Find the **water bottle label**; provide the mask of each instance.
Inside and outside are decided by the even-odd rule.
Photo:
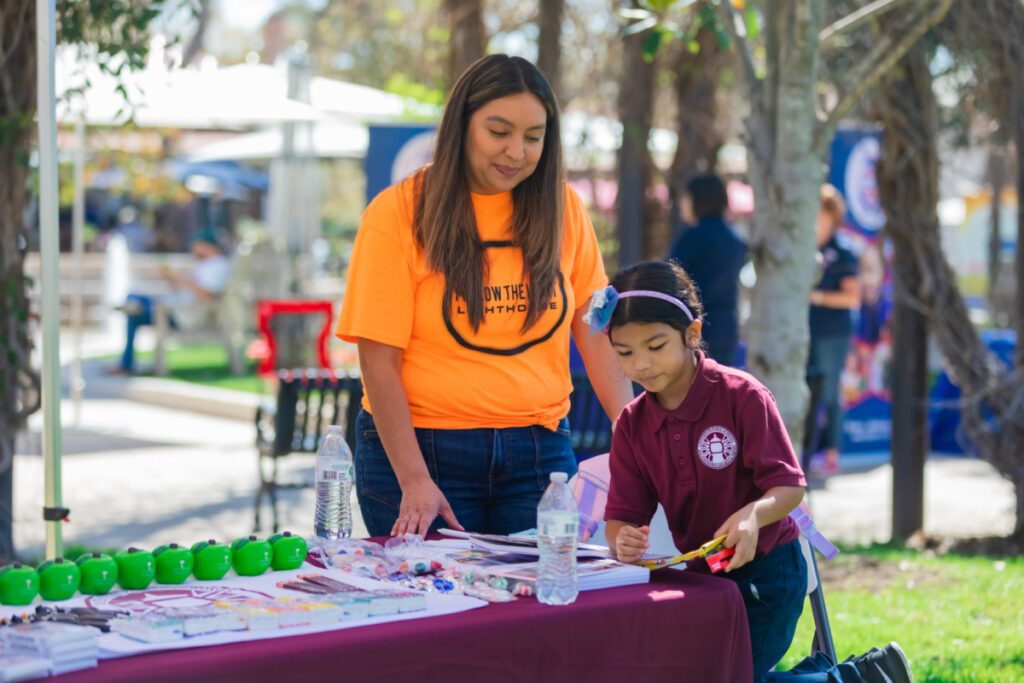
[[[555,538],[556,537],[575,537],[578,531],[579,515],[575,513],[570,513],[554,514],[548,513],[541,516],[538,520],[538,535]]]
[[[319,473],[319,479],[323,481],[341,481],[351,479],[352,475],[352,466],[347,463],[332,463],[328,464],[318,464]]]

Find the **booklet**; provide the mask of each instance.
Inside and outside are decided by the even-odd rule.
[[[463,575],[476,574],[487,580],[501,579],[507,582],[508,589],[517,592],[517,586],[524,585],[530,588],[529,593],[535,592],[538,568],[536,555],[474,549],[452,553],[449,558],[459,564]],[[642,567],[620,563],[612,559],[602,558],[582,558],[577,561],[577,577],[579,590],[593,590],[649,582],[650,572]]]
[[[500,553],[514,553],[534,557],[538,556],[537,538],[533,536],[514,536],[468,532],[444,528],[437,530],[440,534],[451,537],[465,539],[469,541],[473,547]],[[591,558],[614,559],[609,549],[605,546],[577,543],[577,559]]]

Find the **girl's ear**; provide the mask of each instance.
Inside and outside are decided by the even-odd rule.
[[[698,319],[692,322],[687,328],[685,334],[685,340],[686,346],[692,349],[699,349],[701,342],[702,321]]]

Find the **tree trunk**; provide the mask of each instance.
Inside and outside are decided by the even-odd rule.
[[[989,152],[989,176],[992,196],[990,219],[990,231],[988,249],[988,298],[990,310],[998,316],[1001,312],[998,305],[997,296],[1001,265],[1002,239],[1002,216],[1001,195],[1006,184],[1007,164],[1005,153],[1005,141],[997,141]],[[1000,326],[1006,325],[997,319],[996,323]]]
[[[182,65],[187,67],[193,63],[200,55],[204,51],[206,35],[209,26],[210,16],[210,0],[201,0],[198,9],[196,20],[197,21],[195,31],[183,55],[182,61]]]
[[[620,268],[637,263],[643,258],[645,241],[646,193],[651,181],[653,163],[648,148],[648,139],[650,135],[655,73],[654,64],[646,62],[643,57],[643,43],[650,31],[624,37],[624,67],[620,79],[619,104],[619,117],[623,128],[621,145],[618,155],[616,211],[616,228],[619,241],[618,264]]]
[[[902,222],[892,221],[893,239],[901,239],[912,254],[921,278],[912,304],[925,315],[952,379],[963,392],[961,419],[963,428],[980,455],[1013,484],[1017,497],[1017,516],[1014,533],[1018,539],[1024,539],[1024,384],[1020,380],[1024,344],[1018,343],[1016,349],[1017,372],[1011,373],[989,352],[970,320],[953,271],[943,253],[937,220],[916,222],[912,231]],[[1016,36],[1024,35],[1024,6],[1005,1],[996,9],[989,3],[960,3],[957,23],[971,31],[971,53],[983,52],[979,73],[987,73],[1000,90],[1011,93],[1010,101],[1002,113],[1003,123],[1012,133],[1018,146],[1024,141],[1024,114],[1020,94],[1024,89],[1024,74],[1020,72],[1021,46]],[[889,131],[898,126],[901,135],[914,140],[921,132],[920,127],[906,111],[907,98],[897,98],[889,102],[893,110],[887,115]],[[915,165],[928,163],[919,152],[884,162],[887,176],[909,173]],[[1015,319],[1018,336],[1024,331],[1024,301],[1018,286]],[[897,207],[911,205],[906,197],[888,201]],[[1023,259],[1018,248],[1016,266],[1020,274]]]
[[[454,84],[461,74],[474,62],[485,55],[487,40],[483,20],[483,0],[445,0],[445,6],[449,19],[450,34],[449,39],[450,48],[448,77],[450,85]]]
[[[884,126],[882,158],[878,165],[878,184],[881,203],[886,215],[885,233],[894,246],[895,306],[893,316],[893,357],[901,360],[893,368],[892,442],[893,490],[901,493],[893,499],[893,540],[905,540],[924,526],[924,467],[929,447],[927,435],[927,320],[917,305],[924,282],[923,274],[915,256],[913,243],[921,233],[938,234],[938,155],[937,151],[938,117],[926,47],[919,43],[911,49],[884,83],[879,100],[880,119]]]
[[[813,136],[816,125],[815,100],[819,62],[818,33],[823,25],[825,3],[821,0],[778,0],[764,4],[767,76],[750,95],[752,111],[747,123],[749,171],[757,207],[752,255],[758,279],[744,336],[748,344],[748,369],[772,390],[793,444],[801,444],[807,400],[805,373],[809,339],[808,322],[808,299],[816,272],[814,227],[823,167],[813,148]]]
[[[538,67],[546,77],[559,103],[565,103],[561,85],[561,44],[562,26],[564,15],[564,0],[539,0],[538,25],[539,29],[538,52]]]
[[[27,235],[24,219],[28,189],[27,180],[30,135],[36,103],[35,4],[32,0],[21,0],[0,14],[0,180],[0,264],[0,476],[0,549],[0,562],[14,555],[12,532],[12,491],[14,440],[29,414],[39,406],[39,379],[30,366],[29,306],[23,264]]]
[[[713,27],[705,23],[698,31],[695,39],[700,49],[695,53],[680,45],[673,70],[675,75],[674,90],[676,104],[678,141],[669,177],[671,205],[668,226],[673,233],[680,222],[679,202],[689,181],[700,173],[715,172],[717,153],[723,144],[723,135],[720,125],[717,99],[720,74],[725,61],[725,54],[719,44]],[[703,7],[698,12],[703,15]]]

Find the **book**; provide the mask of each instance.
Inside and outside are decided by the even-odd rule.
[[[503,553],[510,553],[529,556],[536,558],[539,554],[536,536],[514,536],[468,532],[442,528],[437,531],[446,536],[468,540],[473,547],[492,552]],[[614,559],[608,547],[582,543],[577,543],[577,559],[593,558],[602,559]]]
[[[521,587],[528,587],[527,594],[535,593],[538,568],[537,555],[497,552],[479,549],[451,553],[450,558],[459,564],[464,577],[468,577],[470,581],[483,580],[489,583],[501,582],[514,593],[523,593]],[[583,558],[577,560],[577,577],[579,590],[594,590],[649,582],[650,573],[647,569],[634,565],[624,564],[610,558]]]
[[[0,653],[0,683],[10,683],[49,676],[51,668],[51,661],[45,658],[15,654],[6,654]]]

